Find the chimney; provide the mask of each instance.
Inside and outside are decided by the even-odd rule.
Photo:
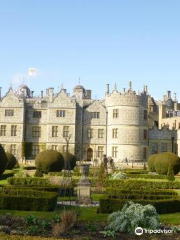
[[[49,94],[49,89],[46,89],[46,96],[50,95]]]
[[[166,95],[163,95],[163,100],[165,103],[166,99]]]
[[[109,84],[106,84],[106,94],[109,94]]]
[[[31,97],[33,98],[34,91],[31,91],[30,94]]]
[[[124,94],[126,89],[124,88],[123,88],[123,92]]]
[[[2,87],[0,87],[0,100],[1,98],[1,93]]]
[[[87,99],[91,99],[91,90],[86,90],[86,97]]]
[[[148,86],[146,84],[145,89],[146,94],[148,91]]]
[[[171,91],[167,91],[167,95],[170,100],[171,97]]]
[[[43,91],[41,91],[40,96],[42,99],[43,97]]]
[[[53,96],[54,88],[49,88],[49,99],[51,103],[53,100]]]
[[[132,82],[130,80],[129,85],[129,90],[132,90]]]

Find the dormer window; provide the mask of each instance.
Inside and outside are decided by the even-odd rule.
[[[10,109],[6,109],[5,112],[5,116],[14,116],[14,110]]]

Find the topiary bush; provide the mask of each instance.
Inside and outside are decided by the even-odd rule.
[[[168,168],[167,179],[170,181],[174,181],[175,179],[173,169],[171,165],[170,164]]]
[[[174,173],[174,175],[178,174],[180,170],[180,159],[176,154],[169,152],[163,152],[165,153],[158,154],[158,156],[156,157],[154,165],[155,167],[156,172],[159,174],[167,175],[168,171],[169,165],[171,165]]]
[[[0,177],[4,171],[5,171],[7,163],[7,159],[6,154],[1,144],[0,145]]]
[[[155,160],[158,155],[159,154],[154,154],[150,156],[148,160],[148,168],[150,172],[155,172],[156,171],[155,168]]]
[[[44,173],[53,172],[61,171],[63,169],[64,165],[64,161],[63,157],[58,151],[49,149],[51,150],[46,150],[39,153],[36,158],[35,160],[36,168],[40,170]]]
[[[128,233],[135,234],[135,230],[138,226],[144,229],[158,229],[160,226],[160,222],[159,217],[156,211],[155,207],[149,204],[144,206],[143,205],[131,202],[127,202],[123,207],[121,211],[118,211],[113,213],[108,217],[108,221],[109,225],[105,228],[116,232],[124,232]]]
[[[72,154],[68,152],[67,155],[68,160],[70,163],[70,170],[73,170],[76,165],[76,161],[77,161],[76,157]],[[65,163],[66,157],[66,152],[62,153],[62,155]]]
[[[7,162],[6,169],[11,170],[15,167],[17,161],[14,155],[8,152],[6,152]]]

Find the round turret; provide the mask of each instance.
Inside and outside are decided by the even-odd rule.
[[[117,91],[113,91],[110,95],[106,95],[105,99],[105,103],[107,110],[108,114],[107,135],[107,139],[108,151],[107,155],[112,157],[116,162],[127,161],[139,161],[146,160],[147,156],[148,138],[148,119],[147,115],[148,111],[148,95],[144,92],[138,95],[130,89],[122,94]]]

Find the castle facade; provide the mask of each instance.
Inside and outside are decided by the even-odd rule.
[[[177,101],[176,97],[172,100],[170,92],[164,97],[163,101],[158,102],[153,99],[148,93],[146,86],[141,93],[134,92],[130,81],[128,89],[124,89],[122,93],[118,91],[116,85],[111,93],[109,89],[109,84],[107,84],[104,100],[91,99],[91,90],[86,89],[81,85],[77,85],[74,89],[71,97],[62,86],[58,93],[54,93],[54,88],[47,89],[44,95],[42,90],[39,96],[34,96],[33,92],[25,85],[21,85],[15,92],[11,87],[5,96],[1,96],[1,88],[0,91],[0,142],[6,151],[12,152],[19,159],[34,159],[39,152],[48,149],[53,149],[61,152],[65,152],[66,148],[80,160],[84,159],[101,161],[104,155],[112,157],[115,162],[130,161],[146,161],[149,155],[165,151],[172,151],[178,153],[178,146],[180,135],[177,130],[180,128],[180,106]]]

